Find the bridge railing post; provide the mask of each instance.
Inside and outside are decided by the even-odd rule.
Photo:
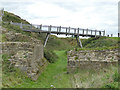
[[[101,31],[99,31],[99,36],[101,36]]]
[[[86,31],[86,36],[88,36],[88,28]]]
[[[83,35],[84,35],[84,28],[83,30]],[[84,37],[84,36],[83,36],[83,37]]]
[[[49,33],[51,33],[51,26],[52,28],[51,24],[48,28]]]
[[[40,26],[40,30],[42,30],[42,23]]]
[[[96,34],[97,30],[95,30],[95,37],[96,39]]]
[[[61,29],[61,25],[59,28],[59,34],[60,36]]]
[[[105,29],[103,32],[103,36],[105,36]]]
[[[66,37],[67,35],[67,27],[66,29]]]
[[[76,27],[74,30],[74,34],[76,34]]]
[[[78,30],[77,35],[79,35],[79,27]]]
[[[120,37],[120,33],[118,33],[118,37]]]
[[[70,26],[69,28],[69,36],[70,34]]]
[[[57,34],[58,36],[59,27],[57,27]]]
[[[92,29],[91,31],[91,36],[92,34]]]

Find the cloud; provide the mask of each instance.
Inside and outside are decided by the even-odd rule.
[[[12,12],[18,15],[27,20],[31,23],[40,24],[45,24],[58,25],[75,27],[86,28],[102,30],[106,30],[106,34],[110,34],[112,33],[116,35],[117,35],[118,27],[118,6],[118,0],[79,0],[11,0],[13,1],[7,0],[1,0],[0,2],[0,6],[5,8],[5,10]]]

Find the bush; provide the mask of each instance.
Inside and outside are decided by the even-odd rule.
[[[44,56],[50,63],[54,63],[58,58],[58,57],[53,51],[49,50],[46,50],[45,48],[44,52]]]

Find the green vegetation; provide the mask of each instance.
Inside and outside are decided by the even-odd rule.
[[[82,88],[100,88],[117,88],[118,86],[118,76],[117,67],[111,66],[113,67],[106,68],[98,72],[95,71],[90,69],[86,70],[87,69],[82,70],[78,70],[76,73],[72,74],[67,74],[67,60],[66,51],[55,51],[56,55],[58,56],[58,60],[55,63],[49,64],[42,74],[40,76],[37,81],[33,81],[30,79],[26,77],[23,78],[19,72],[15,72],[17,73],[14,75],[10,72],[5,76],[4,75],[5,80],[3,85],[5,86],[3,87],[20,88],[54,88],[50,86],[52,85],[57,88],[75,88],[77,84],[78,85]],[[14,76],[11,76],[12,74]],[[12,81],[9,80],[13,79],[12,80]],[[8,74],[9,76],[7,77]],[[10,73],[11,75],[9,75]]]
[[[50,63],[54,63],[57,59],[58,58],[56,54],[52,51],[50,51],[44,50],[44,56]]]
[[[3,54],[2,57],[3,61],[2,62],[2,85],[5,87],[10,87],[18,84],[22,82],[22,79],[26,78],[26,75],[22,73],[19,69],[15,68],[14,67],[14,66],[10,64],[9,57],[10,59],[9,55],[5,54]]]
[[[117,47],[118,45],[118,41],[117,37],[110,37],[112,38],[108,37],[101,37],[99,38],[90,38],[86,40],[83,41],[83,47],[88,48],[103,48],[115,46]]]
[[[53,87],[62,88],[67,87],[72,88],[70,77],[72,76],[66,73],[67,71],[66,64],[67,66],[67,59],[65,51],[55,51],[56,55],[57,53],[58,59],[55,63],[53,63],[48,65],[46,69],[40,76],[37,81],[34,82],[29,79],[25,78],[27,79],[23,79],[23,82],[21,84],[12,86],[10,87],[17,88],[19,87],[24,88],[52,88],[51,85],[55,86]]]
[[[29,22],[27,22],[27,21],[20,18],[19,16],[15,15],[12,13],[5,11],[4,10],[4,15],[2,19],[4,20],[2,21],[9,22],[13,21],[11,22],[21,23],[21,22],[25,24],[29,24]]]
[[[83,88],[81,87],[94,88],[92,87],[98,88],[102,87],[103,88],[117,88],[118,86],[118,82],[120,78],[117,71],[117,67],[115,67],[113,66],[108,69],[104,69],[103,71],[97,72],[96,72],[92,70],[83,70],[77,71],[73,74],[67,74],[67,51],[71,50],[71,49],[75,48],[76,51],[83,50],[100,50],[113,49],[118,48],[118,38],[116,37],[106,37],[96,38],[82,39],[83,47],[82,49],[77,47],[77,43],[75,39],[76,38],[59,38],[53,35],[51,35],[46,46],[44,50],[44,55],[46,59],[50,62],[45,70],[40,76],[37,81],[33,81],[29,78],[24,75],[18,69],[13,67],[14,66],[10,64],[9,57],[10,59],[9,55],[6,54],[2,55],[3,60],[2,64],[3,63],[2,67],[3,69],[3,87],[9,87],[14,88],[12,87],[19,88],[54,88],[50,86],[52,85],[57,88],[74,88],[77,86],[75,85],[80,85],[79,87]],[[45,37],[46,34],[42,34],[34,33],[24,32],[17,26],[12,25],[8,23],[3,23],[3,27],[7,29],[9,31],[13,31],[19,33],[21,33],[27,36],[30,36],[37,39],[42,41],[42,43],[44,43]],[[10,22],[10,21],[19,23],[23,22],[22,23],[28,24],[29,22],[20,18],[20,17],[13,14],[5,11],[5,14],[3,18],[3,21],[7,22],[6,21]],[[6,37],[4,33],[2,36],[2,41],[7,41],[5,37]],[[75,57],[75,60],[79,59],[77,58],[79,57]]]

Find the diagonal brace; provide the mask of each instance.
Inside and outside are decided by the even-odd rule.
[[[50,33],[47,33],[46,38],[44,44],[44,48],[46,46]]]
[[[82,43],[79,36],[75,35],[77,36],[75,36],[79,47],[83,48]],[[78,39],[79,37],[79,41]]]

